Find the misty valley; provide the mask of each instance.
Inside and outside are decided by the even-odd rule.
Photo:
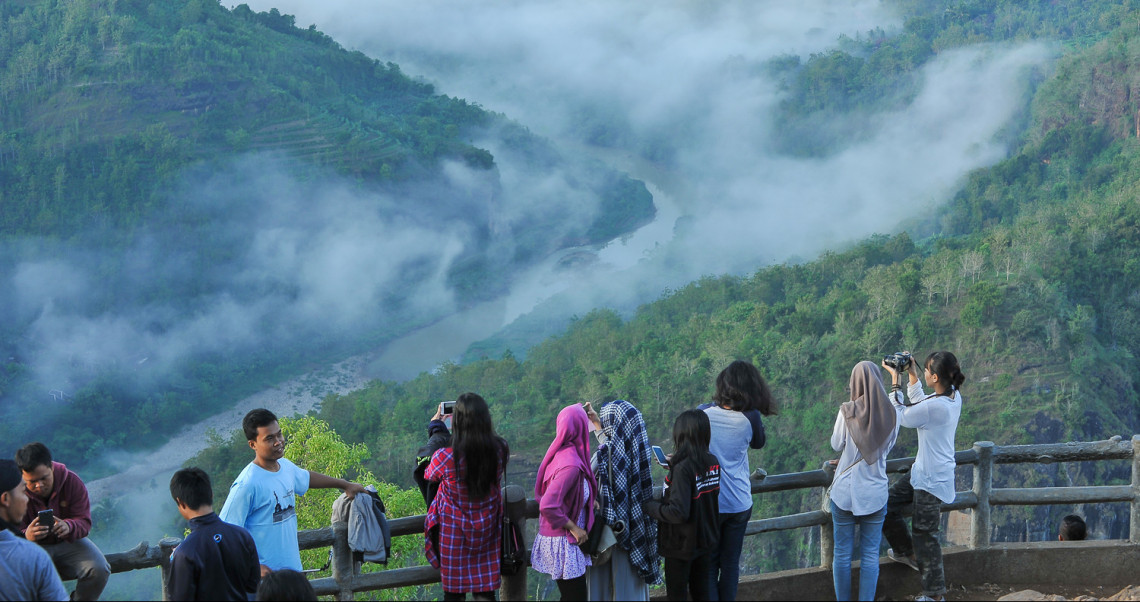
[[[890,0],[852,2],[596,3],[374,3],[367,0],[257,0],[231,7],[213,0],[16,0],[0,4],[0,436],[12,449],[40,440],[93,487],[93,540],[108,553],[184,530],[165,485],[172,470],[129,471],[173,442],[185,463],[211,474],[218,509],[251,455],[239,422],[220,419],[271,392],[299,412],[281,416],[290,451],[314,470],[378,486],[393,518],[426,512],[411,474],[435,405],[470,390],[483,396],[512,453],[505,480],[530,492],[561,407],[626,399],[645,416],[650,442],[669,450],[674,417],[711,399],[716,374],[737,358],[754,363],[771,387],[780,412],[764,418],[767,444],[748,455],[770,475],[814,470],[835,455],[827,441],[853,364],[899,351],[953,350],[967,376],[956,447],[1104,440],[1140,432],[1140,139],[1131,85],[1140,75],[1140,15],[1128,1]],[[1050,541],[1061,515],[1080,512],[1095,539],[1128,539],[1129,509],[1125,503],[1010,507],[994,510],[993,541]],[[1126,464],[1061,462],[994,470],[994,487],[1073,487],[1128,483]],[[819,527],[749,537],[741,560],[744,575],[820,565]],[[793,491],[753,496],[753,519],[817,510],[818,495]],[[106,597],[140,600],[159,595],[154,570],[113,575]],[[302,529],[328,526],[333,491],[300,498],[296,512]],[[389,568],[424,565],[422,542],[401,537]],[[437,599],[436,584],[376,593],[386,599]],[[914,456],[918,439],[905,428],[891,457]],[[532,572],[532,597],[554,599],[558,590]],[[322,566],[327,550],[305,551],[305,566]],[[957,490],[969,490],[972,473],[959,467]],[[190,445],[178,437],[194,425],[204,434]]]

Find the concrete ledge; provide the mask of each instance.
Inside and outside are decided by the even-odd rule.
[[[1140,578],[1140,545],[1121,540],[1096,540],[1079,542],[1044,542],[997,544],[987,549],[972,550],[964,547],[944,547],[944,564],[948,586],[973,586],[988,583],[1039,589],[1051,586],[1127,586],[1136,584]],[[739,600],[835,600],[830,569],[809,568],[741,578],[738,595]],[[921,591],[919,574],[909,567],[891,561],[884,556],[881,561],[877,599],[911,599]],[[854,584],[858,583],[858,562],[853,577]],[[653,599],[665,600],[664,591]]]

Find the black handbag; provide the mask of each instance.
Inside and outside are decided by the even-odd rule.
[[[597,555],[599,548],[603,546],[603,540],[612,538],[612,530],[605,521],[605,517],[603,512],[599,510],[594,512],[594,518],[586,541],[580,546],[583,553],[592,557]],[[610,530],[610,534],[605,534],[605,530]]]
[[[523,535],[518,524],[511,520],[504,510],[502,525],[501,560],[501,575],[513,576],[526,567],[526,552]]]
[[[587,542],[582,545],[582,552],[591,557],[593,566],[599,566],[609,562],[612,552],[617,543],[616,535],[621,531],[622,523],[618,523],[619,527],[615,529],[606,522],[604,514],[599,512],[595,514],[595,520],[588,537]]]
[[[527,552],[524,541],[524,535],[519,524],[511,520],[504,503],[502,520],[501,545],[501,560],[500,575],[513,576],[525,569],[528,563]],[[500,480],[500,491],[503,487],[503,480]]]
[[[616,535],[624,530],[624,523],[620,522],[613,526],[608,524],[603,511],[599,510],[594,512],[594,520],[588,535],[587,541],[581,545],[583,553],[591,557],[593,565],[598,566],[608,563],[614,547],[617,543]],[[612,448],[607,445],[607,453],[609,460],[607,474],[611,490],[613,492],[612,474],[613,470],[612,459]]]

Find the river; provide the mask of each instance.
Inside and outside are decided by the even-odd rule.
[[[105,460],[121,472],[86,483],[93,507],[103,499],[165,493],[168,476],[208,445],[211,430],[225,437],[240,427],[242,417],[251,409],[264,407],[283,417],[306,413],[318,407],[320,400],[331,393],[345,394],[363,387],[373,379],[408,380],[445,362],[458,360],[471,344],[491,336],[518,317],[530,311],[541,302],[567,290],[584,280],[632,269],[647,253],[671,240],[674,222],[680,214],[678,203],[655,182],[662,182],[675,191],[677,185],[654,166],[622,154],[582,148],[646,183],[658,211],[654,220],[628,235],[599,248],[579,247],[561,250],[515,277],[509,294],[453,314],[387,343],[384,347],[296,377],[239,400],[233,407],[190,425],[152,452],[111,454]],[[596,257],[596,261],[566,263],[564,259],[579,253]]]

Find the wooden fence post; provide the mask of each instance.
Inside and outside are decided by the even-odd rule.
[[[1132,466],[1132,490],[1133,498],[1131,504],[1130,529],[1130,542],[1134,544],[1140,544],[1140,435],[1133,435],[1132,440],[1133,461]]]
[[[527,502],[525,489],[517,485],[508,485],[503,488],[504,511],[519,527],[523,535],[525,548],[526,528],[526,510]],[[527,601],[527,569],[525,565],[517,574],[509,576],[502,576],[502,580],[499,599],[503,601]],[[527,565],[529,567],[529,554]]]
[[[834,554],[834,538],[832,520],[830,513],[828,514],[829,520],[827,523],[820,526],[821,568],[831,568]],[[834,478],[835,466],[828,462],[824,462],[822,468],[827,478],[828,486],[823,488],[822,493],[821,510],[824,510],[830,506],[830,499],[827,493],[828,489]]]
[[[992,471],[993,465],[994,443],[989,441],[974,442],[973,448],[977,454],[977,461],[974,467],[973,482],[973,491],[976,497],[976,505],[973,509],[971,520],[971,532],[969,540],[969,547],[973,549],[986,548],[990,547],[992,525],[990,500],[992,489]]]
[[[180,538],[172,537],[164,537],[159,542],[159,561],[161,569],[162,589],[162,600],[167,601],[171,599],[169,593],[169,580],[171,563],[170,558],[173,551],[182,541]]]
[[[354,577],[352,553],[347,540],[348,522],[336,522],[332,524],[334,533],[332,547],[332,576],[337,585],[336,600],[346,600],[350,601],[354,599],[353,584]]]

